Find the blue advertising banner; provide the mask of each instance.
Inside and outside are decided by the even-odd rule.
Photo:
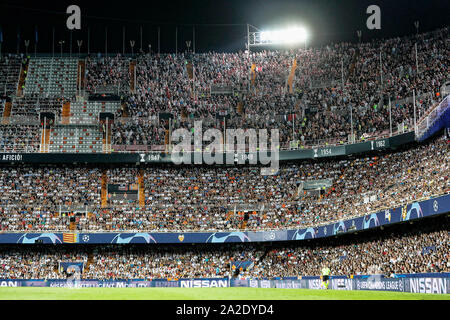
[[[0,287],[102,287],[106,288],[110,287],[114,288],[135,287],[175,287],[196,288],[219,287],[241,287],[264,288],[305,289],[322,289],[322,280],[318,277],[305,277],[298,279],[270,280],[248,279],[207,278],[193,279],[183,279],[172,281],[161,279],[145,281],[146,280],[76,280],[72,279],[64,280],[36,280],[32,279],[28,280],[18,279],[0,279]],[[450,274],[446,273],[436,274],[425,274],[405,275],[395,278],[387,278],[381,275],[357,276],[350,278],[343,276],[331,276],[329,289],[340,290],[356,290],[389,291],[417,293],[450,294]]]
[[[450,274],[444,273],[442,274],[424,274],[406,275],[396,278],[387,278],[381,275],[361,276],[354,276],[352,279],[344,276],[332,276],[330,280],[330,284],[329,288],[335,290],[360,290],[405,292],[418,293],[450,294]],[[252,280],[234,279],[230,281],[230,287],[274,288],[299,289],[322,289],[322,280],[318,277],[307,277],[299,279],[271,280]]]
[[[56,280],[51,279],[47,280],[33,280],[11,279],[0,279],[0,287],[110,287],[114,288],[135,287],[184,287],[188,288],[217,287],[229,287],[229,280],[225,278],[215,278],[213,279],[199,278],[197,279],[182,279],[174,281],[169,281],[164,279],[152,280],[148,281],[144,280],[94,280],[96,279],[80,280],[71,279],[65,280]]]
[[[72,243],[83,244],[124,244],[139,243],[148,244],[171,243],[197,243],[262,242],[301,240],[333,236],[345,233],[373,228],[389,224],[398,223],[450,212],[450,194],[414,203],[391,209],[384,210],[374,213],[321,226],[291,230],[278,230],[253,232],[249,231],[221,232],[190,232],[182,233],[162,232],[148,233],[144,232],[138,233],[118,233],[114,232],[102,233],[0,233],[0,243],[10,243],[33,244],[37,243],[54,244]]]

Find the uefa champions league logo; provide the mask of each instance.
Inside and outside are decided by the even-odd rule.
[[[242,242],[249,242],[251,241],[249,237],[243,232],[232,232],[230,233],[222,233],[213,233],[206,241],[206,243],[216,243],[235,242],[240,242],[235,238],[237,238]]]
[[[438,211],[439,207],[437,200],[434,200],[433,205],[433,209],[436,213]]]
[[[312,239],[316,237],[316,233],[314,229],[313,228],[309,228],[307,229],[300,229],[296,230],[292,238],[292,240],[297,240]],[[310,238],[307,237],[308,233],[310,236]]]
[[[112,243],[119,244],[140,243],[157,243],[157,241],[149,234],[151,233],[138,233],[130,234],[120,233],[115,236],[111,242]]]
[[[263,235],[264,240],[268,241],[273,240],[275,240],[276,236],[274,232],[264,232]]]
[[[37,240],[44,240],[42,241],[53,243],[53,244],[62,243],[61,239],[54,233],[46,233],[36,234],[36,236],[33,236],[33,234],[29,234],[27,233],[23,235],[22,235],[17,242],[17,243],[28,244],[32,244],[36,243]]]

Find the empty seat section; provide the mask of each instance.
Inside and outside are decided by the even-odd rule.
[[[57,126],[52,128],[50,136],[50,152],[84,153],[102,152],[102,142],[101,144],[102,135],[97,126],[84,126],[80,125],[74,126],[70,125],[68,126]]]
[[[75,96],[77,88],[77,70],[78,60],[73,58],[32,58],[30,60],[27,78],[25,84],[24,94],[27,95],[36,94],[48,97],[57,96],[68,98]]]
[[[80,102],[75,102],[71,103],[70,122],[74,124],[91,124],[98,120],[98,116],[100,112],[107,112],[115,114],[120,108],[120,102],[100,101],[84,101]]]

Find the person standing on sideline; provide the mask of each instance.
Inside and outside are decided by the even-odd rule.
[[[322,273],[322,287],[326,289],[328,289],[329,283],[329,278],[331,270],[326,266],[324,265],[321,271]]]

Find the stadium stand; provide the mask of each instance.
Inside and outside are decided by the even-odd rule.
[[[36,94],[28,95],[22,97],[15,97],[12,102],[12,117],[21,117],[38,118],[41,112],[50,112],[54,113],[58,117],[60,117],[62,110],[62,106],[64,99],[57,97],[52,97],[48,98],[40,96]]]
[[[240,127],[266,128],[275,123],[280,130],[282,142],[299,140],[303,146],[317,143],[346,141],[351,130],[349,106],[353,108],[353,123],[357,141],[364,135],[389,133],[389,117],[388,98],[392,103],[392,119],[394,130],[403,123],[411,128],[413,114],[412,89],[416,90],[418,101],[417,112],[420,117],[428,108],[438,102],[438,93],[448,77],[448,47],[445,42],[448,27],[434,32],[420,35],[418,50],[418,71],[411,53],[416,40],[413,36],[359,45],[344,43],[315,49],[284,52],[274,51],[253,52],[249,57],[244,53],[232,54],[162,55],[150,55],[138,60],[138,92],[129,98],[128,108],[133,116],[144,117],[160,112],[169,112],[178,117],[186,116],[203,119],[213,117],[217,111],[226,110],[233,118],[227,122],[227,128]],[[224,86],[234,86],[247,89],[247,93],[239,98],[239,93],[226,96],[211,94],[211,86],[218,83]],[[299,62],[294,81],[295,94],[290,94],[286,84],[293,59]],[[254,87],[248,86],[247,71],[253,63],[256,65]],[[188,60],[195,69],[194,91],[185,67]],[[383,67],[383,79],[380,78],[378,55],[381,46],[385,60]],[[237,105],[243,102],[246,118],[236,115]],[[350,70],[350,64],[354,65],[352,73],[341,76],[341,59],[344,63],[342,70]],[[294,123],[290,114],[295,114],[299,121],[293,131]],[[192,100],[192,90],[196,93]]]
[[[10,55],[0,61],[0,92],[6,95],[1,101],[0,150],[3,154],[16,153],[76,153],[94,157],[92,153],[166,151],[171,129],[186,128],[192,133],[194,120],[203,120],[203,128],[279,129],[282,149],[297,149],[362,141],[414,130],[414,109],[420,119],[445,98],[443,87],[449,82],[450,65],[447,27],[428,33],[359,44],[341,43],[305,50],[218,53],[140,54],[134,59],[118,55],[113,57],[89,56],[84,60],[69,58],[33,58],[22,60],[21,56]],[[178,232],[278,231],[319,226],[450,194],[450,151],[448,138],[438,135],[421,143],[417,142],[391,150],[320,159],[281,162],[277,175],[260,175],[260,165],[207,166],[137,163],[79,164],[31,164],[2,162],[0,173],[0,233],[62,232],[69,237],[85,232]],[[172,279],[199,277],[224,277],[230,275],[247,278],[268,278],[315,275],[326,260],[336,275],[364,274],[375,265],[380,273],[391,276],[398,273],[449,272],[449,217],[445,215],[367,232],[364,238],[356,234],[299,243],[225,245],[221,248],[208,246],[129,246],[25,247],[0,245],[0,279],[64,279],[68,276],[58,269],[58,261],[77,261],[85,264],[82,278],[109,279]],[[45,126],[40,114],[53,113],[56,119]],[[99,113],[113,114],[115,119],[99,119]],[[412,52],[416,42],[418,51],[417,66]],[[234,270],[230,260],[246,267]],[[308,184],[320,185],[312,189],[304,188]],[[113,101],[108,101],[108,94],[116,95]]]
[[[116,57],[104,57],[100,58],[90,57],[86,60],[87,80],[86,89],[90,92],[95,92],[99,89],[111,89],[107,91],[117,93],[123,91],[127,92],[130,88],[130,76],[129,72],[130,58],[122,57],[119,53]]]
[[[70,246],[48,246],[0,245],[0,279],[66,279],[69,274],[58,269],[60,261],[83,262],[84,266],[81,277],[85,279],[113,280],[118,279],[139,279],[143,280],[162,279],[233,277],[243,279],[279,279],[289,277],[316,275],[326,260],[335,275],[351,276],[370,273],[392,277],[398,274],[433,272],[450,272],[449,254],[450,250],[449,231],[449,216],[442,216],[415,223],[390,227],[385,230],[368,232],[365,238],[355,235],[297,243],[275,243],[270,246],[259,244],[223,244],[219,247],[205,244],[195,245],[169,245],[147,246],[138,245]]]
[[[22,62],[21,58],[15,55],[6,55],[0,58],[0,93],[5,96],[10,96],[15,95],[18,87],[19,77]]]
[[[100,112],[106,112],[115,114],[120,108],[120,102],[109,102],[101,101],[103,102],[95,101],[85,101],[81,102],[75,102],[71,103],[70,116],[70,122],[82,122],[93,124],[98,123],[99,115]]]
[[[450,52],[446,43],[449,27],[422,34],[359,44],[343,43],[305,50],[274,51],[228,53],[176,54],[142,54],[135,60],[119,55],[112,57],[88,57],[85,61],[72,58],[30,58],[22,97],[13,97],[10,116],[37,116],[41,112],[50,111],[56,114],[56,123],[67,124],[67,114],[62,114],[66,102],[70,102],[70,124],[81,124],[96,122],[97,111],[110,111],[116,114],[116,123],[126,115],[122,122],[113,124],[113,146],[161,146],[165,123],[159,121],[160,113],[170,113],[174,118],[171,125],[171,130],[183,127],[190,129],[195,119],[202,119],[205,128],[254,128],[279,129],[282,148],[345,143],[367,139],[373,136],[385,136],[393,134],[412,130],[414,114],[412,94],[414,88],[416,97],[416,111],[418,119],[442,100],[445,85],[448,81]],[[83,89],[91,93],[121,93],[125,108],[104,101],[105,108],[85,99],[75,100],[79,78],[78,69],[79,61],[85,64],[86,79],[82,78]],[[10,79],[20,66],[21,57],[12,55],[2,61],[8,71],[0,77]],[[134,68],[136,72],[135,91],[130,91],[131,80],[135,78],[129,71]],[[416,66],[413,48],[418,43],[418,61]],[[383,64],[381,74],[379,64],[380,46]],[[219,114],[228,116],[226,123],[216,116]],[[248,76],[249,69],[253,70],[251,80]],[[119,151],[127,147],[115,147]],[[353,130],[355,137],[349,135]]]
[[[112,132],[112,144],[117,146],[128,145],[130,146],[135,145],[143,146],[160,145],[165,145],[165,129],[157,124],[157,119],[150,120],[135,118],[131,119],[122,119],[114,123],[111,128]]]
[[[324,161],[306,161],[282,164],[277,175],[261,176],[258,166],[207,167],[195,166],[143,166],[143,176],[145,207],[139,206],[137,197],[139,170],[136,166],[114,166],[105,172],[106,184],[101,184],[102,168],[94,167],[68,166],[62,169],[53,166],[38,168],[29,165],[5,166],[0,179],[3,199],[18,202],[30,212],[43,208],[57,213],[60,205],[84,206],[91,215],[78,225],[79,230],[144,230],[148,231],[187,230],[241,230],[245,211],[251,212],[245,222],[245,229],[252,230],[294,228],[312,226],[349,217],[359,216],[379,210],[395,207],[450,192],[449,168],[448,164],[450,159],[448,140],[438,137],[424,144],[410,147],[394,153],[388,152],[375,156],[362,156],[351,159],[340,159]],[[106,189],[108,185],[135,185],[136,198],[111,198],[101,207],[100,196],[102,187]],[[89,141],[94,142],[92,136],[85,136],[89,131],[77,132],[75,127],[70,133],[66,133],[67,141],[65,149],[81,151],[90,147]],[[331,181],[330,185],[314,192],[300,189],[301,183],[325,180]],[[0,230],[9,230],[9,215],[2,215]],[[52,132],[51,141],[56,138],[61,139],[62,132]],[[41,224],[37,223],[30,227],[43,230]],[[10,181],[21,181],[18,185],[12,188]],[[58,144],[50,144],[51,151]],[[49,182],[54,180],[58,182],[55,186]],[[70,194],[69,201],[64,197]],[[76,177],[71,180],[70,173]],[[47,170],[53,174],[44,174]],[[77,180],[83,187],[77,186]]]
[[[84,126],[79,125],[75,126],[56,126],[50,130],[50,145],[49,152],[58,152],[81,153],[97,153],[102,152],[103,148],[102,140],[103,136],[101,132],[99,131],[98,126]]]
[[[0,148],[1,152],[9,153],[18,152],[39,152],[40,134],[40,127],[36,125],[23,125],[11,124],[9,125],[0,125]]]
[[[25,95],[36,94],[46,97],[61,97],[72,98],[76,95],[76,86],[78,59],[69,58],[31,58],[29,64],[27,77],[26,79],[24,93]]]

